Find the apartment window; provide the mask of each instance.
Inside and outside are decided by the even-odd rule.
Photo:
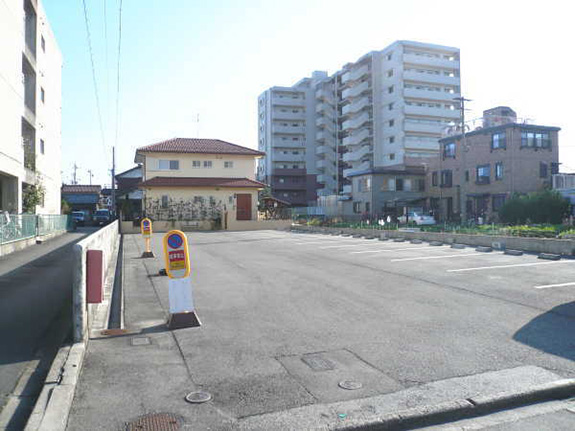
[[[490,182],[490,165],[489,164],[485,165],[477,166],[476,171],[476,183],[479,184],[489,184]]]
[[[387,71],[387,77],[393,77],[394,73],[394,71],[395,70],[391,69]]]
[[[45,43],[45,40],[43,36],[41,36],[41,48],[44,53],[46,49]]]
[[[40,150],[41,154],[45,154],[45,143],[43,139],[40,139]]]
[[[469,172],[467,169],[465,172],[465,181],[468,182],[469,182],[470,176]]]
[[[548,132],[528,131],[521,131],[521,147],[550,148],[550,137]]]
[[[366,213],[370,213],[370,202],[366,202],[365,207],[365,211]]]
[[[168,208],[169,200],[169,199],[168,195],[162,195],[161,200],[161,207],[164,209]]]
[[[293,169],[297,169],[300,167],[296,164],[292,165]]]
[[[450,143],[445,143],[443,149],[443,154],[444,158],[455,158],[456,156],[456,146],[455,142],[448,142]]]
[[[389,120],[389,127],[394,127],[394,120]]]
[[[502,180],[503,178],[503,163],[501,162],[497,162],[495,165],[495,179],[498,180]]]
[[[389,143],[392,144],[395,142],[395,138],[394,136],[390,136],[388,139]]]
[[[404,189],[404,180],[400,178],[396,178],[395,181],[395,190],[398,191],[403,191]]]
[[[394,106],[394,103],[389,103],[388,106],[388,110],[391,110],[389,111],[393,110]]]
[[[203,167],[206,168],[212,168],[212,162],[211,160],[209,161],[204,161],[203,163]]]
[[[438,172],[436,171],[432,173],[432,186],[436,187],[437,185],[438,187]]]
[[[543,162],[540,162],[539,169],[539,174],[540,178],[547,178],[548,176],[548,167],[547,163]]]
[[[559,163],[555,162],[551,162],[551,174],[554,175],[559,173]]]
[[[406,191],[412,191],[412,180],[410,179],[406,179],[404,180],[403,181],[403,190]]]
[[[284,178],[280,178],[279,177],[278,182],[282,184],[285,183],[285,179]]]
[[[299,155],[299,151],[292,151],[292,154],[295,155]]]
[[[388,93],[390,94],[394,93],[394,86],[392,85],[393,86],[389,86],[388,89]]]
[[[393,53],[390,53],[386,55],[386,59],[389,61],[390,60],[392,60]]]
[[[426,191],[425,190],[425,179],[417,179],[417,191],[422,192]]]
[[[389,160],[393,160],[395,159],[395,155],[394,153],[390,153],[389,156]]]
[[[192,168],[197,168],[195,169],[201,168],[201,161],[194,160],[193,162],[192,160]]]
[[[492,207],[493,211],[499,211],[500,208],[504,205],[506,200],[506,196],[504,195],[494,195],[492,198]]]
[[[354,202],[353,205],[353,212],[357,214],[361,213],[361,202]]]
[[[491,149],[495,149],[506,148],[506,134],[503,130],[503,132],[493,133],[492,136]]]
[[[442,171],[441,172],[441,187],[448,188],[452,187],[452,171],[450,170],[444,170]]]
[[[179,161],[177,160],[159,160],[159,162],[158,166],[159,170],[178,170],[179,168]]]
[[[41,100],[43,104],[45,101],[45,91],[41,86]]]
[[[224,161],[224,168],[233,168],[233,161]]]
[[[300,140],[296,137],[293,137],[292,140],[293,141],[297,141]]]

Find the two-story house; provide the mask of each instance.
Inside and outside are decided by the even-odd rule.
[[[264,189],[264,184],[255,180],[256,162],[265,153],[216,139],[175,138],[136,149],[135,162],[142,165],[142,181],[139,186],[143,193],[143,213],[154,220],[187,220],[191,221],[210,220],[224,228],[228,228],[228,224],[235,221],[257,220],[257,207],[258,191]]]

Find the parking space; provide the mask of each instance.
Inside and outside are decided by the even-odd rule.
[[[362,266],[440,284],[447,288],[465,289],[471,291],[539,307],[552,307],[573,299],[575,292],[575,259],[562,259],[558,261],[549,261],[538,259],[537,255],[526,253],[521,256],[506,255],[502,251],[482,252],[470,246],[460,249],[452,248],[448,245],[434,246],[426,242],[412,244],[409,240],[401,241],[358,238],[351,236],[330,235],[322,234],[267,231],[263,232],[241,232],[226,234],[227,238],[262,242],[261,247],[270,248],[277,248],[282,255],[293,253],[314,258],[335,260],[342,264]]]

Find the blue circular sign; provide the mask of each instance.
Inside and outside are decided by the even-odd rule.
[[[168,245],[172,248],[178,248],[182,246],[183,241],[180,235],[174,234],[173,234],[169,236],[167,241]]]

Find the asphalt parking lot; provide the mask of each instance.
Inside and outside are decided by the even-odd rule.
[[[167,332],[163,330],[168,303],[168,279],[156,275],[164,265],[161,247],[162,234],[153,234],[154,259],[140,259],[144,243],[139,235],[126,235],[124,240],[126,328],[140,328],[152,338],[148,347],[143,347],[127,373],[108,376],[105,371],[117,365],[117,355],[136,355],[128,340],[113,339],[91,342],[69,430],[90,422],[109,429],[129,417],[151,411],[176,411],[191,422],[212,427],[219,419],[232,422],[299,407],[344,402],[408,390],[431,382],[528,367],[523,377],[530,381],[539,373],[552,373],[560,378],[575,377],[575,260],[545,261],[534,255],[511,256],[495,251],[486,254],[472,248],[456,249],[446,246],[280,231],[249,232],[196,232],[188,234],[195,305],[203,327]],[[213,394],[212,410],[191,409],[180,401],[182,392],[191,385],[182,379],[186,372],[194,385]],[[519,378],[495,378],[501,392]],[[133,386],[142,396],[133,401],[124,394],[125,388]],[[360,382],[361,388],[350,390],[339,386],[344,381]],[[153,392],[148,395],[146,383],[159,381]],[[487,388],[478,383],[469,393],[479,393]],[[122,401],[122,413],[113,407]]]

